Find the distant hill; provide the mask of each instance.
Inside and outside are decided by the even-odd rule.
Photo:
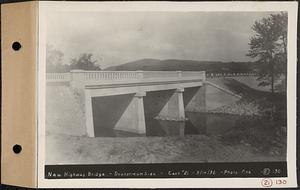
[[[109,67],[103,70],[118,71],[122,70],[129,71],[139,70],[152,71],[158,70],[163,71],[200,71],[204,70],[208,73],[218,73],[222,72],[225,73],[250,72],[255,70],[257,63],[251,62],[222,62],[206,61],[184,60],[180,60],[170,59],[166,60],[150,59],[142,59],[135,61],[126,63],[121,65]]]

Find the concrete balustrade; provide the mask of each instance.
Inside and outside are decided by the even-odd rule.
[[[245,77],[258,76],[258,74],[256,73],[251,72],[247,73],[207,73],[206,76],[208,78],[212,78],[227,77]]]
[[[46,78],[47,82],[66,82],[77,83],[74,81],[85,81],[85,82],[101,80],[101,81],[112,80],[118,81],[119,80],[140,80],[144,79],[163,78],[193,78],[202,77],[204,80],[203,76],[206,73],[203,71],[91,71],[77,70],[73,70],[68,73],[47,73]],[[247,73],[209,73],[205,76],[211,78],[218,77],[229,77],[252,76],[257,76],[257,74],[252,72]]]
[[[71,73],[47,73],[46,75],[46,79],[50,82],[54,82],[62,80],[71,82],[73,80],[81,80],[85,81],[98,80],[108,80],[129,79],[136,79],[157,78],[171,78],[192,77],[205,77],[205,72],[201,71],[91,71],[77,70],[73,70],[69,72]]]
[[[83,89],[87,85],[102,84],[135,83],[140,82],[144,82],[167,81],[165,80],[172,81],[181,80],[200,79],[205,80],[205,72],[201,71],[194,72],[186,71],[91,71],[77,70],[73,70],[68,73],[47,73],[46,78],[47,82],[68,82],[72,88],[78,88]]]
[[[179,77],[178,72],[176,71],[143,71],[143,77],[144,79],[153,78],[175,78]]]
[[[71,79],[71,74],[69,73],[47,73],[46,76],[46,81],[49,82],[69,82]]]
[[[138,79],[139,77],[139,71],[135,72],[127,71],[71,71],[71,73],[75,73],[75,75],[83,75],[84,80],[88,81],[91,80],[108,80],[127,79]]]

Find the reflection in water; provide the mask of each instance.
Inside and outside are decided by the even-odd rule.
[[[173,136],[196,135],[222,135],[232,131],[236,129],[241,129],[245,127],[250,128],[256,127],[257,123],[262,124],[261,122],[268,122],[257,118],[253,118],[245,117],[237,115],[219,114],[203,113],[190,112],[186,112],[186,117],[189,118],[185,121],[174,121],[158,120],[151,118],[146,118],[146,135],[142,135],[121,131],[114,130],[109,128],[98,128],[102,137],[120,137],[143,136]]]
[[[101,128],[101,137],[126,137],[149,136],[175,136],[194,135],[217,136],[222,144],[233,145],[240,145],[251,146],[255,151],[266,152],[274,152],[275,155],[284,155],[286,150],[286,121],[271,121],[267,119],[254,117],[234,115],[222,114],[196,113],[186,112],[186,117],[189,118],[185,121],[170,121],[158,120],[151,118],[146,118],[146,134],[142,135],[105,128]]]
[[[147,136],[172,136],[181,135],[179,136],[188,135],[197,135],[195,134],[202,135],[223,134],[231,128],[236,127],[236,121],[242,117],[238,116],[219,114],[208,114],[204,113],[186,112],[187,121],[183,122],[166,121],[162,120],[148,119],[146,120],[147,130]]]
[[[158,120],[149,118],[147,119],[146,120],[146,136],[184,136],[185,134],[186,122],[182,121],[174,121]]]

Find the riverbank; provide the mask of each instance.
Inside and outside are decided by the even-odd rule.
[[[285,154],[273,154],[272,151],[266,151],[254,148],[247,141],[239,142],[235,144],[226,143],[226,140],[219,136],[192,135],[184,136],[154,137],[129,137],[117,138],[103,137],[99,138],[77,137],[67,135],[49,134],[46,140],[47,147],[46,156],[46,164],[104,164],[127,163],[178,163],[182,162],[191,163],[216,162],[249,162],[272,161],[285,161]]]
[[[279,117],[279,119],[286,119],[286,95],[282,93],[278,93],[272,94],[271,92],[263,91],[257,89],[251,88],[244,83],[240,82],[237,80],[229,78],[224,78],[221,80],[217,81],[220,85],[224,86],[231,91],[241,96],[241,99],[231,104],[223,106],[213,110],[207,111],[210,113],[216,113],[231,114],[251,116],[269,117],[272,113],[272,109],[276,117]]]

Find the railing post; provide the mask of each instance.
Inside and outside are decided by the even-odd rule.
[[[72,88],[80,88],[82,85],[84,81],[84,71],[82,70],[71,70],[70,73],[71,73],[70,82]]]
[[[142,70],[138,70],[137,73],[137,78],[139,79],[143,79],[144,77],[143,71]]]
[[[182,77],[182,71],[176,71],[177,73],[177,77],[180,78]]]

